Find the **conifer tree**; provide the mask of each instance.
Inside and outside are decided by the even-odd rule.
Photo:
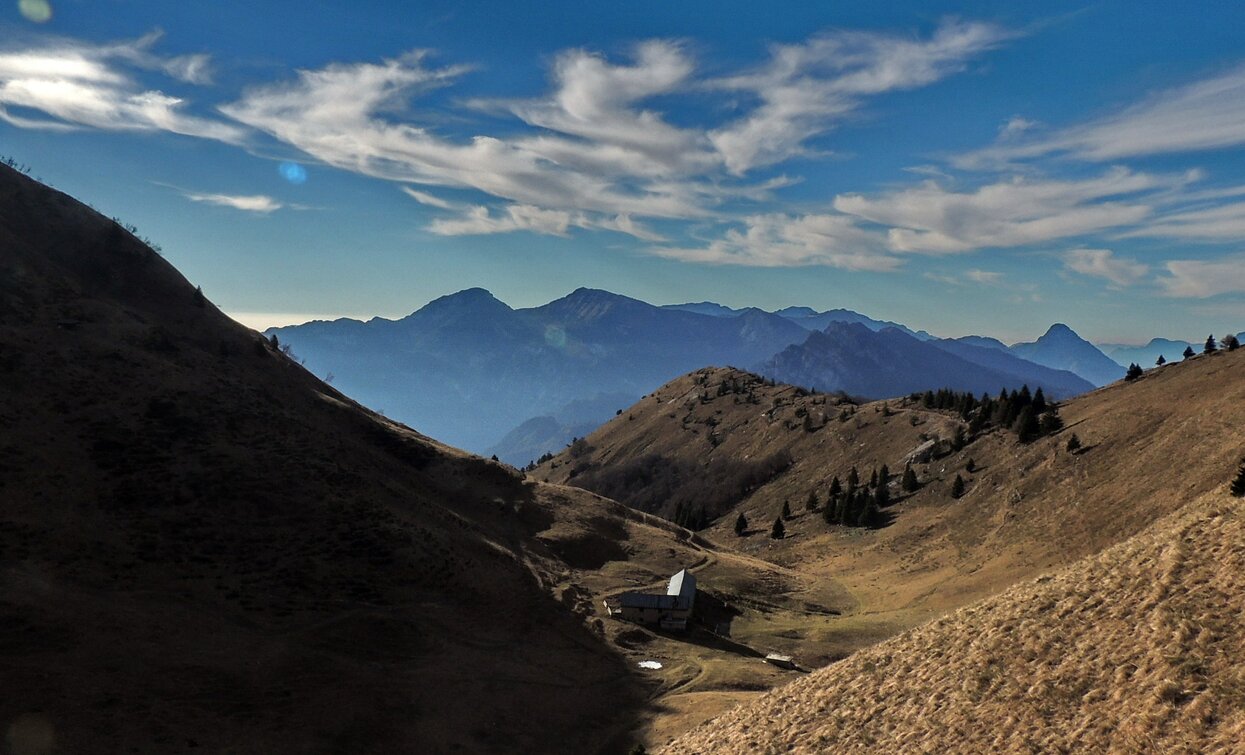
[[[1066,443],[1066,450],[1070,453],[1074,453],[1078,451],[1082,448],[1082,444],[1078,436],[1074,432]]]
[[[1047,411],[1048,407],[1048,403],[1041,387],[1039,387],[1034,394],[1032,404],[1035,413],[1040,415]]]
[[[815,511],[820,503],[816,490],[811,490],[806,501],[806,510],[811,511]]]
[[[1234,351],[1240,347],[1240,343],[1238,337],[1233,334],[1228,334],[1221,339],[1221,344],[1224,349],[1229,352]]]
[[[1218,349],[1217,343],[1215,338],[1212,333],[1208,337],[1204,345],[1203,352],[1208,354],[1216,352]]]
[[[1039,429],[1042,436],[1050,435],[1055,433],[1062,429],[1063,423],[1056,410],[1052,407],[1049,411],[1041,415],[1039,422]]]
[[[780,519],[789,519],[791,516],[791,512],[789,504],[787,500],[784,500],[782,506]]]
[[[906,467],[902,477],[901,486],[904,492],[911,493],[916,491],[920,486],[915,473],[909,463]]]
[[[1127,381],[1132,381],[1142,376],[1144,371],[1140,366],[1135,363],[1130,363],[1124,379]]]
[[[879,477],[876,468],[872,470],[869,485],[870,488],[876,488],[878,485],[878,481]]]
[[[1021,411],[1012,427],[1017,434],[1018,440],[1022,443],[1029,443],[1036,439],[1040,433],[1040,427],[1038,419],[1034,416],[1033,411],[1031,406],[1025,406]]]
[[[832,478],[829,489],[829,497],[832,499],[836,499],[842,494],[843,488],[837,475]]]
[[[859,486],[859,476],[856,468],[854,465],[850,470],[847,478],[847,482],[849,489],[854,489]]]
[[[1245,497],[1245,459],[1243,459],[1237,474],[1230,487],[1231,494],[1237,497]]]
[[[954,432],[952,440],[952,449],[957,452],[962,449],[967,445],[967,439],[965,429],[962,425],[957,425]]]
[[[883,464],[879,472],[879,477],[880,483],[884,488],[890,480],[890,474],[888,466],[889,465]]]
[[[772,539],[783,539],[785,536],[785,527],[781,517],[777,517],[773,523],[770,535]]]
[[[873,500],[878,508],[882,508],[888,505],[890,501],[890,495],[888,486],[883,483],[877,487],[873,496]]]
[[[1187,346],[1182,355],[1184,359],[1188,359],[1194,357],[1195,353],[1191,346]]]
[[[737,536],[742,536],[747,529],[748,523],[745,516],[741,511],[736,520],[734,526],[734,531]]]
[[[1155,363],[1156,366],[1160,367],[1166,364],[1166,360],[1164,356],[1160,354]]]
[[[965,483],[961,475],[957,474],[952,486],[951,493],[952,498],[958,499],[964,495],[965,489]]]
[[[974,473],[976,469],[975,460],[971,458],[969,458],[965,466],[966,471],[970,473]]]
[[[856,522],[856,526],[861,527],[873,527],[880,517],[879,507],[872,497],[866,499],[858,514]]]

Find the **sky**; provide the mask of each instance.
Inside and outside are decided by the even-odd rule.
[[[383,2],[379,0],[177,3],[124,0],[0,0],[0,151],[46,182],[137,228],[216,303],[253,328],[335,317],[401,317],[439,296],[478,285],[514,307],[539,305],[580,287],[603,288],[658,304],[710,300],[731,306],[846,308],[947,336],[976,333],[1013,341],[1035,338],[1057,321],[1100,343],[1140,343],[1157,336],[1195,340],[1245,329],[1245,36],[1245,3],[1199,2],[1196,13],[1169,2],[679,2]]]

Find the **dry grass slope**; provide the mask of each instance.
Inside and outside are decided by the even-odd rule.
[[[732,711],[684,736],[663,751],[667,753],[911,752],[1240,752],[1245,746],[1245,635],[1239,623],[1245,612],[1245,506],[1220,493],[1207,496],[1135,537],[1060,572],[1020,586],[894,638]]]

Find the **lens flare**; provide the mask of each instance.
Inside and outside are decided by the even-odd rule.
[[[21,14],[30,21],[37,23],[45,23],[52,19],[53,13],[52,8],[48,0],[19,0],[18,7]]]
[[[567,338],[565,331],[561,327],[551,324],[545,327],[544,339],[547,345],[561,350],[566,348]]]
[[[307,173],[304,167],[300,164],[289,162],[282,162],[278,169],[280,174],[284,179],[293,184],[302,184],[306,182],[307,178]]]

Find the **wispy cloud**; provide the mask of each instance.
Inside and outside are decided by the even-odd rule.
[[[467,208],[457,217],[434,219],[427,228],[434,234],[446,236],[473,235],[486,235],[519,231],[525,231],[566,237],[570,228],[609,230],[624,233],[645,241],[656,242],[666,240],[624,214],[611,217],[588,213],[546,209],[529,205],[506,205],[497,215],[487,206],[474,206]]]
[[[427,53],[417,52],[381,63],[335,64],[319,70],[300,70],[296,81],[254,88],[237,101],[221,107],[225,114],[291,145],[328,164],[378,178],[417,184],[473,189],[520,206],[543,207],[567,212],[577,210],[655,217],[697,217],[706,214],[693,197],[620,182],[610,175],[558,164],[532,149],[523,139],[508,140],[482,135],[463,141],[447,139],[422,126],[396,119],[404,99],[422,90],[443,85],[466,72],[466,67],[430,68],[426,64]]]
[[[75,41],[50,41],[24,46],[10,44],[0,51],[0,119],[18,127],[63,130],[83,128],[132,131],[162,131],[241,144],[246,131],[233,124],[188,114],[186,100],[140,84],[128,69],[158,69],[185,82],[200,83],[209,79],[208,58],[202,55],[162,58],[149,51],[160,35],[152,34],[132,42],[97,46]],[[38,116],[23,115],[20,111],[31,111]]]
[[[803,151],[805,141],[837,125],[869,96],[924,86],[964,69],[969,60],[1015,35],[991,23],[951,21],[943,23],[927,40],[869,32],[841,31],[821,35],[801,44],[773,46],[769,63],[755,71],[721,79],[711,84],[719,89],[750,94],[760,102],[753,110],[736,121],[711,131],[709,137],[732,173],[741,174],[753,168],[785,160]]]
[[[1221,205],[1173,212],[1161,215],[1137,229],[1124,233],[1123,237],[1157,237],[1214,242],[1245,240],[1245,202],[1236,202]]]
[[[1165,296],[1189,298],[1205,298],[1228,293],[1245,293],[1245,253],[1240,253],[1213,260],[1174,260],[1166,263],[1167,275],[1158,280]]]
[[[648,250],[657,256],[691,262],[769,267],[825,266],[858,271],[887,271],[896,269],[901,263],[899,259],[887,254],[879,236],[857,226],[853,218],[835,214],[819,214],[796,216],[781,214],[767,214],[748,217],[742,221],[743,228],[729,228],[721,237],[699,247],[656,247]]]
[[[1020,177],[989,184],[967,191],[956,192],[930,180],[915,187],[873,197],[856,194],[839,195],[834,201],[834,209],[890,228],[888,236],[889,247],[898,252],[934,254],[962,253],[987,248],[1015,247],[1135,224],[1152,214],[1152,208],[1138,194],[1183,183],[1185,177],[1162,177],[1115,168],[1097,177],[1080,180],[1033,180]]]
[[[1143,101],[1104,117],[1056,131],[1044,137],[1004,142],[961,156],[954,161],[962,167],[975,168],[1057,154],[1088,161],[1115,161],[1123,158],[1223,148],[1245,144],[1245,65],[1180,87],[1156,93]]]
[[[1117,287],[1126,287],[1140,282],[1149,272],[1149,266],[1129,258],[1116,256],[1111,249],[1075,249],[1064,253],[1063,260],[1066,269],[1087,276],[1102,278]]]
[[[186,192],[182,192],[184,196],[192,201],[216,205],[259,214],[268,214],[284,207],[283,203],[269,196],[263,195],[234,195],[211,193]]]

